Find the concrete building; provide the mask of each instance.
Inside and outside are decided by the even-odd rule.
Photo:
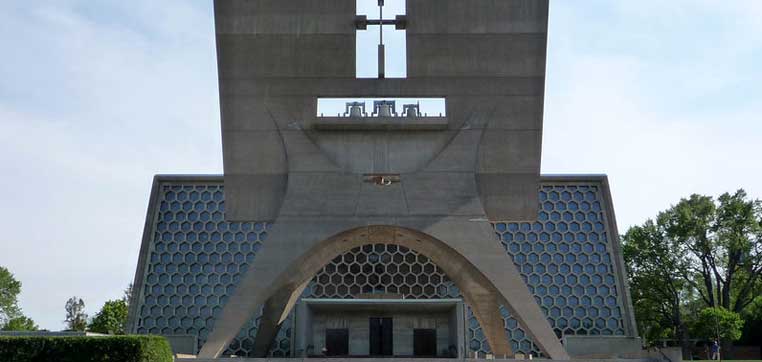
[[[215,5],[224,164],[224,176],[157,176],[154,181],[137,270],[129,326],[132,332],[167,335],[206,358],[232,355],[256,357],[371,356],[469,357],[474,355],[508,357],[532,354],[561,360],[577,356],[617,357],[638,352],[640,347],[631,308],[606,176],[540,176],[540,163],[548,10],[547,0],[407,0],[406,13],[389,18],[355,15],[355,0],[218,0]],[[355,77],[356,31],[375,26],[393,26],[406,34],[407,78],[386,78],[383,40],[378,44],[378,78]],[[336,115],[318,111],[322,103],[342,100],[345,109]],[[444,106],[442,110],[421,110],[435,100]]]

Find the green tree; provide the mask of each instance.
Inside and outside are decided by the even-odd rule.
[[[0,330],[7,331],[37,331],[38,327],[33,320],[25,316],[19,316],[9,320]]]
[[[131,301],[133,294],[133,284],[131,283],[129,283],[127,287],[124,291],[123,297],[122,298],[128,306]]]
[[[640,334],[649,344],[658,339],[669,338],[676,338],[682,341],[686,338],[685,324],[682,317],[681,308],[681,302],[686,290],[686,285],[679,271],[682,263],[680,256],[672,252],[675,247],[674,242],[667,236],[662,224],[648,220],[643,225],[630,228],[623,237],[624,244],[623,251],[624,257],[627,262],[627,269],[631,287],[633,304]]]
[[[658,214],[655,219],[629,229],[623,237],[624,244],[623,251],[627,265],[635,312],[641,334],[648,341],[664,338],[676,338],[684,342],[689,338],[699,337],[701,329],[698,319],[704,309],[718,307],[750,319],[756,314],[749,312],[762,292],[762,202],[750,198],[742,189],[732,193],[726,193],[715,199],[709,196],[695,195],[680,200],[677,204]],[[724,350],[732,352],[726,345]]]
[[[66,317],[65,322],[67,326],[67,330],[74,331],[85,331],[87,327],[87,320],[88,316],[84,311],[85,306],[84,301],[80,298],[75,296],[70,298],[67,302],[65,306],[66,313]]]
[[[663,213],[660,218],[668,237],[676,241],[676,248],[672,251],[685,258],[681,272],[684,280],[691,285],[708,307],[720,306],[731,311],[740,313],[753,302],[755,296],[761,292],[762,282],[762,201],[749,199],[745,191],[741,189],[732,194],[726,193],[720,196],[716,202],[709,196],[693,195],[687,199],[682,199],[679,203]]]
[[[18,306],[17,297],[21,290],[21,283],[15,279],[12,273],[4,267],[0,266],[0,326],[4,325],[10,320],[19,316],[21,312]]]
[[[740,339],[744,322],[739,314],[720,307],[714,307],[712,308],[706,308],[702,310],[697,317],[692,329],[695,336],[706,339],[715,339],[719,338],[721,341],[730,342]]]
[[[128,309],[127,302],[123,299],[117,300],[107,301],[99,312],[95,316],[90,324],[88,329],[93,332],[108,334],[125,334],[125,326],[127,321]]]

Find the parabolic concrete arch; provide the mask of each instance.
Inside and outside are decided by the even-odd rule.
[[[493,352],[497,355],[513,355],[510,343],[505,333],[503,320],[498,307],[503,304],[533,338],[540,349],[552,359],[569,359],[568,355],[554,333],[512,262],[494,240],[490,243],[498,248],[497,253],[489,253],[488,261],[483,260],[478,265],[454,247],[431,235],[409,228],[385,225],[375,225],[350,228],[314,243],[297,243],[291,251],[286,245],[276,248],[264,248],[223,309],[199,355],[202,359],[218,357],[250,318],[263,307],[263,311],[255,341],[255,355],[265,357],[282,321],[291,310],[307,284],[319,270],[337,256],[359,246],[379,243],[400,245],[416,251],[428,257],[443,270],[460,289],[466,303],[470,305],[483,330]],[[292,231],[288,234],[309,237]]]

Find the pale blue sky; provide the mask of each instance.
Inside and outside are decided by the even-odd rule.
[[[4,48],[0,70],[0,152],[2,203],[0,207],[0,264],[8,267],[24,284],[20,302],[25,312],[46,329],[62,329],[65,302],[72,294],[84,297],[91,315],[108,299],[118,298],[133,277],[152,177],[155,173],[222,173],[217,81],[211,0],[164,0],[100,1],[74,0],[0,0],[0,43]],[[762,197],[762,145],[762,98],[758,89],[762,81],[762,0],[709,1],[705,0],[572,1],[552,0],[542,169],[544,173],[608,173],[621,232],[693,192],[714,195],[742,187],[756,197]]]

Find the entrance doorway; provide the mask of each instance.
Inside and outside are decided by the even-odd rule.
[[[326,351],[327,356],[349,356],[349,336],[348,329],[343,328],[341,329],[326,329],[325,341]]]
[[[434,357],[437,355],[436,346],[436,329],[414,329],[414,339],[413,343],[414,349],[414,356],[427,357]]]
[[[371,356],[393,356],[393,323],[391,317],[371,317],[369,320],[369,351]]]

